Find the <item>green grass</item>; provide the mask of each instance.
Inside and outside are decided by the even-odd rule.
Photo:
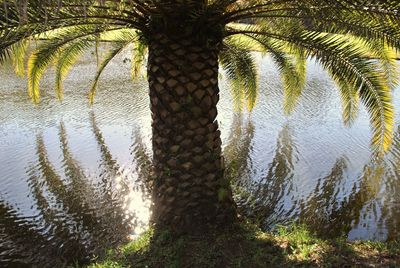
[[[325,240],[317,237],[303,225],[292,225],[288,227],[278,227],[276,232],[270,233],[263,232],[253,225],[246,223],[242,223],[222,231],[211,231],[200,236],[175,236],[169,232],[163,232],[156,235],[150,230],[134,241],[117,249],[112,250],[104,260],[98,260],[88,267],[97,268],[126,267],[157,267],[174,268],[189,267],[193,268],[210,267],[293,267],[400,267],[400,243],[396,242],[389,243],[364,241],[348,242],[344,239]]]

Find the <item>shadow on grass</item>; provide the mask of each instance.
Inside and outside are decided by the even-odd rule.
[[[280,227],[276,233],[265,233],[250,224],[241,223],[231,228],[220,231],[211,231],[201,236],[183,236],[177,237],[168,232],[162,232],[154,236],[154,231],[148,231],[136,240],[116,250],[111,251],[107,259],[91,265],[90,267],[122,267],[181,268],[190,267],[194,268],[211,267],[299,267],[400,267],[400,244],[395,242],[386,243],[376,242],[347,242],[343,239],[329,240],[322,240],[313,235],[303,226],[294,225],[290,227]]]

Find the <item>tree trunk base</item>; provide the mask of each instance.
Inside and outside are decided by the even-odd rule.
[[[189,38],[181,38],[174,40],[162,34],[155,34],[149,45],[148,74],[152,114],[154,178],[152,216],[152,221],[157,228],[164,228],[178,232],[189,233],[193,232],[200,233],[207,229],[233,222],[236,217],[236,211],[229,182],[224,177],[224,162],[221,153],[221,139],[217,119],[217,104],[219,100],[218,75],[218,49],[204,46]]]

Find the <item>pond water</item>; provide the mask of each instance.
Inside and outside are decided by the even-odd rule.
[[[124,55],[114,61],[102,77],[94,106],[89,107],[86,95],[96,69],[93,55],[87,55],[73,70],[66,80],[64,102],[57,102],[54,92],[54,75],[50,70],[42,81],[43,96],[40,106],[33,105],[26,94],[26,81],[15,76],[10,66],[0,67],[0,266],[63,266],[76,260],[85,261],[95,257],[106,249],[135,237],[146,227],[149,216],[149,191],[145,181],[151,165],[151,137],[149,103],[146,80],[131,82],[129,75],[129,64],[124,62]],[[266,230],[298,219],[326,236],[346,236],[349,240],[358,239],[388,240],[399,238],[400,227],[400,128],[397,124],[393,149],[382,159],[372,159],[369,145],[371,134],[365,109],[360,111],[360,116],[352,127],[346,127],[342,124],[340,99],[334,84],[323,70],[314,63],[309,61],[307,87],[293,115],[285,116],[282,109],[282,91],[278,72],[270,59],[259,57],[261,88],[257,106],[252,113],[234,111],[227,82],[221,79],[221,101],[219,107],[219,118],[228,173],[236,185],[235,192],[240,211],[258,222]],[[399,91],[395,90],[396,107],[400,107]]]

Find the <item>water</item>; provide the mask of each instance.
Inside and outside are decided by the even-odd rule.
[[[65,82],[65,100],[60,103],[54,98],[54,75],[50,70],[42,81],[43,96],[40,106],[32,105],[26,93],[26,81],[15,76],[10,66],[1,67],[0,76],[0,266],[62,266],[77,260],[85,262],[102,253],[106,249],[133,238],[146,228],[149,217],[149,184],[146,180],[151,164],[151,137],[149,104],[146,81],[130,82],[129,67],[122,56],[112,63],[102,77],[95,105],[90,108],[86,96],[96,69],[93,57],[88,54],[73,70]],[[345,236],[349,239],[363,239],[388,240],[398,238],[400,230],[400,128],[396,134],[393,149],[382,159],[371,159],[370,142],[371,134],[366,113],[363,109],[358,119],[350,129],[342,124],[340,100],[336,88],[325,72],[313,62],[309,62],[307,87],[295,112],[289,116],[284,116],[282,108],[282,91],[278,72],[269,58],[259,59],[261,89],[257,106],[253,112],[240,114],[234,111],[227,81],[221,80],[221,101],[219,107],[219,117],[228,172],[235,184],[235,194],[241,212],[256,220],[267,230],[294,220],[302,221],[326,236]],[[400,97],[397,89],[395,95],[396,107],[400,107]]]

